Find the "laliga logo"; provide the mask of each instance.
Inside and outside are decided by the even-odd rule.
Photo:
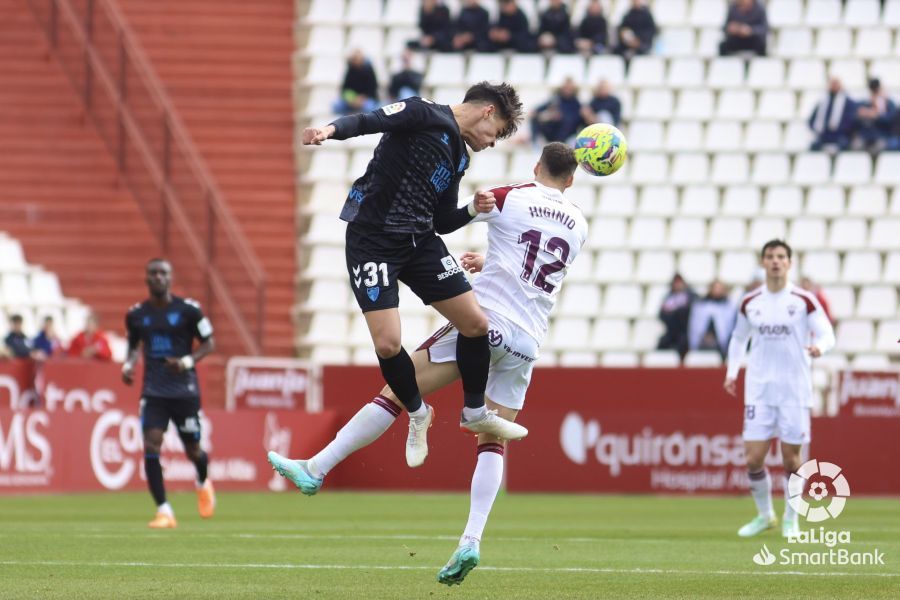
[[[788,484],[789,496],[788,502],[797,513],[804,516],[807,521],[814,522],[824,521],[830,518],[837,518],[843,510],[847,499],[850,495],[850,487],[839,466],[826,462],[819,462],[814,459],[803,464],[795,473],[791,474]],[[807,490],[809,497],[819,505],[813,506],[802,497]]]

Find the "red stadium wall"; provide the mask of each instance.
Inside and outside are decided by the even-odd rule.
[[[537,370],[520,421],[531,429],[527,439],[509,445],[506,489],[516,492],[676,493],[741,493],[746,487],[740,436],[742,403],[721,391],[722,370],[576,369]],[[38,370],[28,361],[0,361],[0,493],[20,492],[143,489],[140,426],[137,413],[139,390],[121,384],[118,365],[77,361],[49,362]],[[340,426],[382,388],[378,368],[325,367],[322,374],[325,413],[309,414],[299,410],[244,409],[235,411],[207,410],[204,443],[212,453],[211,475],[222,489],[284,489],[283,481],[272,476],[264,457],[268,448],[293,456],[309,456],[329,441]],[[811,457],[841,465],[854,494],[900,494],[900,479],[892,462],[898,454],[900,427],[900,376],[896,373],[844,373],[835,394],[838,416],[814,418]],[[436,421],[429,433],[430,457],[423,467],[409,470],[404,463],[405,416],[380,440],[350,457],[328,477],[327,489],[414,490],[467,490],[475,460],[475,440],[458,429],[461,392],[457,385],[428,397],[436,407]],[[176,433],[168,431],[163,454],[166,476],[175,486],[191,487],[194,469],[184,458]],[[769,457],[773,475],[781,472],[775,452]],[[776,475],[774,481],[779,488],[784,479]]]
[[[526,492],[662,493],[741,493],[747,488],[741,441],[742,403],[722,391],[722,369],[543,369],[536,371],[520,421],[530,429],[529,437],[508,447],[507,490]],[[436,405],[437,418],[429,434],[430,455],[424,467],[413,470],[404,467],[405,418],[376,443],[351,457],[329,476],[328,487],[377,489],[466,490],[475,460],[474,441],[459,432],[457,424],[461,402],[461,389],[453,386],[428,398]],[[857,417],[858,410],[841,410],[838,416],[813,418],[810,457],[842,465],[855,494],[900,494],[900,478],[892,464],[899,451],[900,417]],[[337,411],[341,424],[384,385],[376,368],[331,367],[323,371],[324,407]],[[773,450],[768,460],[776,487],[782,485],[780,460]]]

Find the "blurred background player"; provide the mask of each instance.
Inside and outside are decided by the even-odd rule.
[[[810,412],[813,401],[811,358],[819,357],[835,345],[832,327],[814,294],[796,286],[788,280],[792,254],[790,246],[782,240],[771,240],[762,247],[761,261],[766,273],[766,283],[743,297],[728,352],[728,367],[724,387],[729,394],[736,395],[736,381],[749,339],[751,346],[745,377],[745,408],[743,434],[751,493],[760,514],[737,531],[742,538],[752,536],[777,525],[771,497],[772,482],[764,463],[773,438],[780,438],[785,477],[785,501],[788,497],[787,478],[801,466],[801,447],[811,441]],[[782,530],[784,537],[796,536],[799,531],[797,514],[786,501]]]
[[[465,274],[436,233],[449,233],[467,224],[478,211],[491,209],[494,200],[492,195],[479,192],[467,207],[457,208],[459,183],[469,164],[467,146],[476,152],[493,147],[496,141],[514,134],[521,118],[521,101],[511,85],[482,82],[470,87],[461,103],[449,107],[415,97],[383,107],[377,111],[343,117],[321,128],[306,128],[302,135],[303,145],[319,145],[327,139],[343,140],[365,134],[384,133],[364,174],[353,183],[340,216],[346,222],[346,261],[351,288],[366,321],[385,381],[394,390],[423,436],[432,421],[433,412],[422,400],[411,359],[401,344],[399,305],[399,280],[405,283],[426,304],[430,304],[460,330],[456,352],[464,390],[464,406],[460,425],[476,433],[489,431],[507,439],[523,438],[525,429],[497,417],[483,408],[490,356],[487,334],[488,322],[477,303]]]
[[[170,419],[175,423],[187,456],[195,465],[197,474],[198,510],[202,518],[212,517],[215,509],[215,496],[212,483],[207,477],[208,457],[201,447],[200,395],[195,366],[197,362],[214,350],[213,327],[197,302],[171,294],[172,270],[170,262],[155,257],[146,264],[146,282],[150,298],[130,308],[125,318],[128,341],[128,355],[122,369],[123,382],[131,386],[140,347],[143,347],[144,373],[140,407],[145,457],[145,471],[150,492],[157,506],[156,516],[148,525],[152,528],[175,528],[177,524],[173,511],[166,499],[160,456],[163,437]],[[193,345],[195,337],[201,342],[195,351]]]
[[[587,239],[587,222],[580,209],[562,195],[572,184],[577,163],[572,148],[559,142],[546,145],[534,171],[535,181],[491,189],[497,203],[492,211],[476,215],[473,220],[488,222],[488,257],[466,252],[461,261],[465,270],[482,274],[473,281],[476,298],[490,320],[491,366],[487,386],[487,406],[512,422],[522,407],[541,343],[547,331],[549,316],[558,296],[564,276]],[[379,438],[394,422],[404,406],[387,385],[371,402],[363,407],[339,432],[330,444],[309,460],[291,460],[270,451],[269,462],[308,496],[319,491],[325,475],[352,453]],[[504,439],[482,432],[478,437],[476,468],[472,477],[469,518],[458,547],[437,578],[446,585],[458,584],[480,562],[480,539],[503,476]],[[448,323],[423,343],[413,355],[419,389],[427,395],[461,378],[456,356],[457,329]],[[424,434],[406,448],[406,460],[410,467],[420,467],[429,452]],[[417,433],[410,420],[410,437]]]

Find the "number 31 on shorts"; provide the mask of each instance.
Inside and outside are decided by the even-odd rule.
[[[367,287],[379,286],[379,274],[382,281],[381,285],[386,287],[389,286],[388,271],[386,263],[368,262],[362,265],[358,265],[353,268],[354,278],[354,285],[359,289],[361,282]],[[365,274],[365,278],[361,278],[361,272]]]

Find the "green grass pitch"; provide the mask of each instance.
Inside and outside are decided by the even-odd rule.
[[[734,531],[754,513],[750,498],[553,495],[500,495],[482,543],[482,563],[460,587],[448,588],[435,582],[435,575],[454,549],[469,508],[466,494],[386,494],[325,492],[311,499],[294,493],[252,494],[220,493],[218,515],[207,522],[197,517],[193,494],[173,494],[171,499],[180,523],[175,531],[151,531],[145,528],[153,509],[147,493],[128,493],[0,498],[0,598],[76,599],[81,598],[296,598],[513,599],[605,598],[900,598],[900,500],[851,498],[840,518],[827,527],[852,531],[851,551],[881,550],[886,566],[757,566],[751,559],[764,542],[773,553],[788,546],[774,530],[750,540],[739,539]]]

